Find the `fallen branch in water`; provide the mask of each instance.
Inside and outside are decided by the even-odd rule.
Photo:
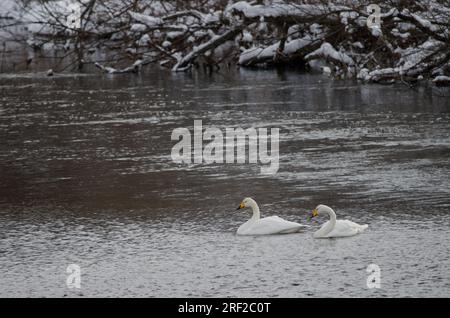
[[[115,74],[134,73],[138,73],[141,68],[143,64],[143,60],[138,60],[135,62],[130,66],[121,69],[117,69],[115,68],[102,65],[96,61],[95,66],[100,69],[104,72],[108,74]]]

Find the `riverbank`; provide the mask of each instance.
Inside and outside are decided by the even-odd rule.
[[[210,1],[200,9],[196,1],[186,2],[176,2],[144,1],[132,4],[111,0],[102,4],[95,1],[80,2],[73,0],[53,1],[44,7],[33,1],[22,7],[16,17],[18,25],[26,25],[26,30],[22,30],[22,42],[28,45],[25,63],[32,63],[36,51],[53,51],[72,62],[55,71],[59,72],[68,68],[80,71],[87,65],[96,65],[99,70],[110,74],[139,72],[145,65],[154,64],[180,72],[201,70],[211,72],[234,67],[301,66],[307,69],[319,70],[336,79],[354,78],[364,82],[373,82],[386,84],[398,82],[413,84],[423,81],[429,81],[437,85],[445,85],[450,82],[449,7],[445,2],[417,0],[410,3],[387,4],[382,1],[361,1],[350,6],[345,0],[326,5],[318,1],[311,1],[306,4],[268,1],[261,3],[239,1],[228,4],[221,1]],[[120,15],[108,16],[111,4]]]

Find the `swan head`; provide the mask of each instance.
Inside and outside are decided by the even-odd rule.
[[[316,217],[321,214],[322,214],[328,213],[333,210],[329,207],[321,204],[322,205],[319,205],[313,210],[311,215],[310,218],[312,218]]]
[[[252,198],[248,198],[248,197],[243,200],[242,201],[237,209],[237,210],[242,209],[249,207],[252,207],[256,205],[256,203]]]

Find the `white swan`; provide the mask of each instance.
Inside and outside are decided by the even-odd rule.
[[[237,210],[242,209],[249,207],[252,209],[253,213],[252,217],[245,223],[240,226],[237,231],[237,235],[257,235],[280,234],[285,234],[297,232],[302,228],[307,226],[298,223],[287,221],[277,216],[273,216],[260,219],[260,212],[259,208],[257,204],[253,199],[249,198],[245,198],[240,204]]]
[[[369,226],[366,224],[360,225],[351,221],[345,220],[337,220],[335,212],[329,207],[325,205],[318,205],[312,212],[311,218],[318,216],[320,214],[327,214],[330,216],[330,220],[323,224],[319,230],[314,233],[314,238],[321,238],[344,237],[353,236],[358,234],[364,231]]]

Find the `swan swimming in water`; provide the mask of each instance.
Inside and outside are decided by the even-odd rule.
[[[245,198],[240,204],[237,210],[242,209],[249,207],[252,209],[253,213],[252,217],[245,223],[240,226],[237,231],[237,235],[257,235],[280,234],[285,234],[298,232],[301,229],[309,226],[302,225],[298,223],[287,221],[277,216],[273,216],[260,219],[260,212],[259,208],[257,204],[253,199],[249,198]]]
[[[313,211],[311,217],[312,219],[320,214],[326,214],[330,216],[330,220],[323,224],[319,230],[314,233],[314,238],[321,238],[344,237],[353,236],[358,234],[364,231],[369,226],[366,224],[360,225],[351,221],[345,220],[337,220],[335,212],[329,207],[325,205],[318,205]]]

